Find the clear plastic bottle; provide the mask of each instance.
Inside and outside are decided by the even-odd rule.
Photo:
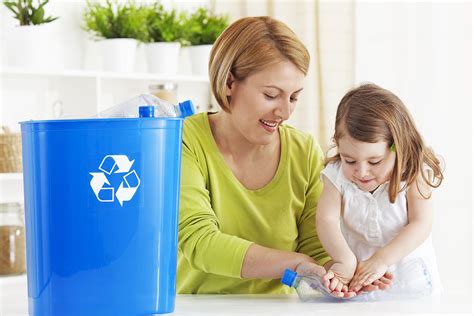
[[[433,291],[432,278],[426,264],[422,258],[414,258],[405,262],[399,263],[393,272],[393,280],[391,285],[387,290],[374,291],[360,295],[359,299],[368,301],[391,300],[404,300],[417,299],[431,295]]]
[[[155,96],[150,94],[142,94],[137,96],[119,104],[101,112],[96,116],[103,118],[133,118],[140,117],[140,112],[139,108],[143,106],[146,107],[153,107],[153,117],[185,117],[195,114],[195,109],[193,103],[189,100],[182,102],[177,105],[172,104],[166,101],[162,100]],[[147,110],[145,117],[150,117],[151,110]]]
[[[391,286],[385,290],[378,290],[365,293],[356,296],[352,298],[338,298],[331,295],[324,285],[321,278],[317,275],[299,275],[294,271],[286,269],[282,278],[281,282],[286,285],[295,288],[300,300],[305,301],[319,299],[323,298],[331,300],[370,301],[393,300],[400,300],[417,299],[428,296],[433,292],[432,282],[430,274],[424,261],[420,258],[415,258],[399,264],[393,272],[394,277]]]
[[[325,287],[323,283],[321,278],[317,275],[298,275],[296,272],[289,269],[286,269],[282,278],[281,281],[284,284],[295,289],[299,297],[303,301],[308,301],[318,299],[324,297],[329,297],[333,298]]]

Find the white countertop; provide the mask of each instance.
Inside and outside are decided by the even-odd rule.
[[[466,292],[459,291],[455,293],[445,293],[442,298],[437,300],[425,299],[412,301],[358,302],[333,303],[329,302],[300,302],[297,296],[287,295],[177,295],[174,315],[270,315],[274,316],[281,315],[289,316],[312,315],[388,315],[445,313],[452,314],[457,313],[472,314],[472,300],[470,291]],[[0,316],[28,316],[27,299],[26,276],[0,278]]]

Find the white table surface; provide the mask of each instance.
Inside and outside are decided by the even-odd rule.
[[[472,298],[470,292],[459,291],[455,293],[445,293],[441,299],[433,300],[428,298],[414,301],[356,302],[335,303],[331,302],[299,302],[297,295],[177,295],[174,315],[270,315],[274,316],[283,315],[287,316],[314,315],[387,315],[444,313],[451,314],[460,313],[472,315]],[[26,276],[18,276],[14,277],[0,277],[0,316],[28,316]]]

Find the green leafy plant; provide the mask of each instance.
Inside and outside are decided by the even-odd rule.
[[[59,18],[57,17],[45,17],[45,13],[44,9],[45,5],[50,1],[46,0],[42,2],[40,0],[36,1],[37,5],[36,7],[33,3],[33,0],[19,0],[17,1],[3,1],[4,4],[10,11],[14,13],[14,18],[20,21],[20,26],[31,25],[35,25],[47,23],[51,22]]]
[[[186,19],[183,26],[183,39],[184,45],[196,45],[213,44],[218,37],[228,25],[228,16],[224,15],[216,15],[211,13],[208,9],[201,7],[196,10],[195,12],[190,14]]]
[[[148,41],[148,34],[146,22],[147,14],[146,8],[141,6],[136,5],[133,1],[129,1],[125,4],[121,4],[116,1],[107,0],[105,4],[87,1],[86,9],[83,14],[84,25],[84,29],[88,32],[92,33],[96,38],[101,39],[124,38],[133,38],[144,42]]]
[[[185,21],[185,17],[184,13],[179,13],[174,9],[167,11],[164,9],[163,5],[155,3],[147,8],[148,12],[147,17],[148,36],[149,42],[181,42],[183,35],[183,26]]]

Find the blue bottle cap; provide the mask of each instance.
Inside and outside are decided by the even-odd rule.
[[[139,106],[139,117],[141,118],[145,118],[154,117],[154,110],[155,110],[154,106],[148,105],[144,106]]]
[[[286,269],[280,282],[290,287],[293,285],[294,281],[297,276],[297,273],[289,269]]]
[[[194,114],[195,114],[195,109],[193,104],[191,100],[187,100],[178,104],[182,119],[183,118],[185,118]]]

